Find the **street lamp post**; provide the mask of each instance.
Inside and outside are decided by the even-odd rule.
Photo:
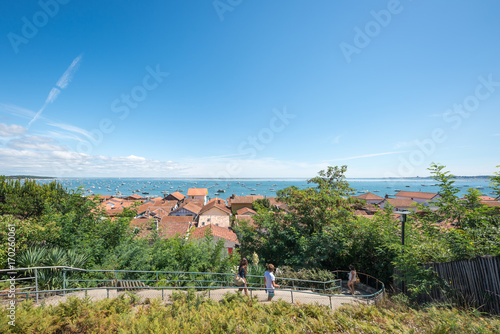
[[[401,243],[403,247],[402,248],[402,252],[404,255],[405,235],[405,226],[407,219],[407,215],[410,214],[410,211],[406,210],[402,210],[400,211],[396,211],[393,213],[400,214],[401,228]],[[405,290],[405,283],[403,279],[401,282],[401,291],[404,292]]]
[[[410,214],[410,211],[406,210],[402,210],[400,211],[396,211],[393,213],[399,214],[401,215],[400,219],[401,223],[401,241],[403,247],[405,244],[405,224],[407,220],[407,215]]]

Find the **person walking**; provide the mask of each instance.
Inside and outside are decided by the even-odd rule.
[[[266,287],[266,291],[268,294],[268,301],[271,301],[274,296],[275,290],[273,290],[281,287],[275,283],[275,277],[273,273],[275,268],[273,264],[268,264],[267,266],[267,270],[264,275],[264,282]]]
[[[245,291],[245,295],[248,296],[247,282],[246,278],[247,274],[247,272],[248,262],[246,258],[242,258],[240,262],[238,272],[238,276],[241,277],[244,283],[240,286],[243,287],[238,290],[240,291],[244,290]]]
[[[354,266],[350,264],[349,269],[350,271],[348,275],[348,284],[347,282],[348,287],[350,290],[350,294],[353,295],[355,294],[355,284],[357,280],[357,274]]]

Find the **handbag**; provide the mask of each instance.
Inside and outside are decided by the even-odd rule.
[[[243,278],[238,275],[238,273],[235,273],[234,279],[234,283],[239,286],[240,285],[244,284],[244,282]]]
[[[356,273],[356,278],[355,282],[358,283],[360,283],[360,280],[358,275]]]

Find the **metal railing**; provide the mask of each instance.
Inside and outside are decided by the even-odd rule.
[[[360,298],[369,299],[373,299],[377,300],[380,297],[385,297],[385,284],[381,281],[373,276],[364,273],[356,272],[356,273],[360,280],[360,283],[372,288],[375,292],[366,294],[356,295],[356,297]],[[351,271],[340,270],[331,271],[338,277],[345,277],[345,280],[341,280],[347,283],[348,273]]]
[[[5,269],[0,271],[0,276],[14,272],[27,272],[30,276],[4,280],[0,282],[13,281],[25,282],[31,279],[35,280],[35,286],[25,286],[15,289],[14,295],[24,295],[27,300],[33,295],[37,304],[40,296],[45,297],[59,294],[64,295],[73,292],[83,291],[86,297],[89,290],[102,291],[106,290],[106,298],[109,298],[110,291],[131,290],[152,290],[160,293],[163,301],[165,291],[193,289],[208,291],[209,298],[215,289],[242,289],[233,283],[234,273],[187,272],[171,271],[144,271],[85,269],[59,266],[57,267],[41,267],[19,268],[12,270]],[[276,277],[276,280],[284,281],[289,283],[281,284],[280,293],[290,293],[291,302],[294,303],[294,292],[309,295],[328,297],[330,305],[332,307],[332,298],[343,297],[354,297],[341,294],[342,288],[342,279],[337,279],[326,281],[303,280],[290,278]],[[38,274],[40,270],[60,270],[62,277],[62,289],[39,290]],[[384,294],[385,288],[384,283],[370,275],[359,273],[362,283],[369,285],[376,285],[377,291],[371,294],[353,296],[359,298],[372,299]],[[247,275],[247,288],[251,295],[257,291],[265,291],[263,276]],[[140,282],[148,284],[148,286],[132,287],[117,286],[119,282]],[[334,271],[338,275],[344,275],[345,271]],[[9,293],[0,293],[0,299],[4,296]],[[82,277],[67,277],[76,274]],[[26,288],[29,291],[18,291]],[[95,278],[96,274],[102,278]],[[30,273],[35,273],[32,278]]]

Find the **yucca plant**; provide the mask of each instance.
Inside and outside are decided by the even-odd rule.
[[[63,266],[67,265],[67,252],[63,249],[57,247],[48,250],[45,257],[43,263],[47,266]]]
[[[89,256],[85,254],[78,254],[76,251],[72,250],[68,250],[66,254],[66,265],[70,267],[76,268],[80,268],[84,266],[88,260]]]
[[[18,262],[20,266],[25,268],[47,266],[60,266],[83,267],[88,260],[88,256],[80,254],[73,250],[66,250],[57,247],[48,249],[35,246],[27,249],[20,253],[18,257]],[[43,269],[37,270],[38,288],[41,289],[57,289],[62,287],[63,277],[61,269],[51,268],[53,269]],[[28,270],[27,274],[32,275],[34,274],[34,270]]]
[[[19,254],[17,258],[18,263],[19,267],[24,268],[43,266],[43,262],[46,254],[46,249],[41,247],[34,246],[26,249]]]

